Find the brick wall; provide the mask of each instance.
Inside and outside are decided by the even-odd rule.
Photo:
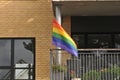
[[[63,16],[63,21],[62,25],[66,32],[71,35],[71,17],[69,16],[65,16],[64,18]]]
[[[35,37],[36,39],[36,80],[49,80],[49,50],[51,46],[51,39],[52,21],[53,15],[52,6],[52,2],[51,4],[50,0],[7,0],[5,0],[0,1],[0,38],[7,37]]]
[[[6,1],[2,0],[4,1],[0,1],[0,38],[11,37],[35,37],[36,39],[36,80],[49,80],[50,59],[49,54],[49,49],[53,47],[51,44],[52,22],[53,16],[52,5],[51,0],[4,0]],[[68,17],[63,21],[65,22],[64,25],[66,26],[65,28],[68,29],[67,27],[70,27],[69,22],[70,18]],[[68,31],[70,30],[66,30]]]

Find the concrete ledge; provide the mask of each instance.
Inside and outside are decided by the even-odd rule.
[[[120,1],[120,0],[51,0],[54,1]]]

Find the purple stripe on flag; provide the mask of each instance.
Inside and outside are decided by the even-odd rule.
[[[70,49],[66,46],[61,44],[61,43],[56,42],[52,42],[55,46],[62,47],[60,48],[64,49],[71,54],[77,57],[78,57],[78,52],[76,50]]]

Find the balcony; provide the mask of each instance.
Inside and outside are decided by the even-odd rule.
[[[61,64],[58,65],[56,62],[57,57],[56,54],[56,50],[51,50],[51,55],[50,53],[51,57],[50,59],[51,61],[51,80],[119,80],[120,78],[120,49],[80,49],[78,50],[79,52],[79,57],[77,58],[73,56],[67,56],[70,54],[65,54],[67,53],[63,50],[60,50],[62,55],[62,60]],[[58,49],[57,51],[59,51]]]
[[[120,15],[120,5],[119,7],[120,3],[120,0],[53,0],[53,8],[55,12],[55,7],[56,5],[60,5],[61,7],[61,12],[62,16],[115,16]]]

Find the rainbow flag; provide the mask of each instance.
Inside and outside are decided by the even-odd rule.
[[[69,53],[77,57],[78,57],[78,53],[76,44],[75,43],[72,38],[68,35],[62,27],[62,26],[58,24],[58,23],[54,18],[53,22],[53,26],[52,39],[52,44],[58,47],[60,47],[60,48],[65,50]]]

